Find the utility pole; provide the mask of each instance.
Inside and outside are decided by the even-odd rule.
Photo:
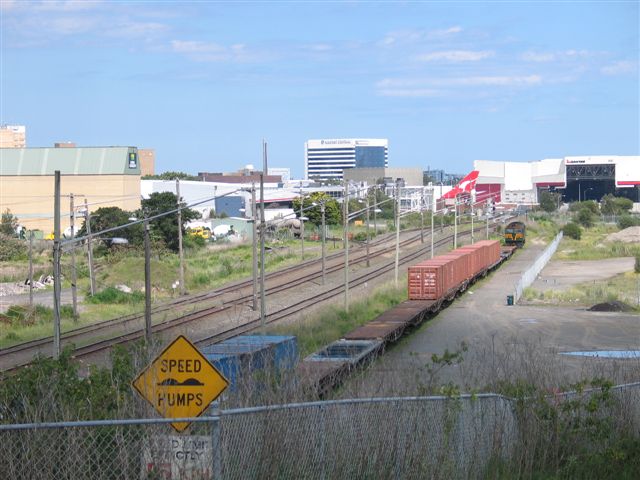
[[[398,286],[399,262],[399,248],[400,226],[400,186],[399,188],[400,183],[399,180],[396,180],[395,196],[396,198],[395,218],[396,222],[396,241],[395,258],[394,273],[395,279],[395,283],[396,289]]]
[[[487,200],[486,207],[486,238],[488,241],[489,237],[489,205]]]
[[[54,286],[54,323],[53,346],[53,358],[58,359],[60,355],[60,301],[61,295],[60,262],[60,249],[61,245],[60,230],[60,203],[61,199],[60,184],[60,171],[56,169],[54,183],[54,244],[53,248]]]
[[[257,311],[257,221],[258,219],[256,199],[255,182],[252,182],[251,192],[252,220],[252,273],[253,283],[252,306],[253,311]]]
[[[473,199],[471,199],[471,243],[474,244],[474,212]]]
[[[32,309],[33,306],[33,231],[30,231],[29,242],[29,304]]]
[[[424,203],[424,186],[421,192],[420,206],[421,222],[421,243],[424,243],[424,209],[423,211]]]
[[[366,197],[366,224],[367,222],[366,229],[366,266],[369,267],[370,265],[370,245],[369,247],[370,239],[370,203],[369,190],[367,190]]]
[[[344,239],[345,261],[344,269],[345,289],[345,311],[349,312],[348,311],[349,307],[349,274],[348,270],[349,262],[349,251],[348,228],[348,198],[349,194],[348,187],[349,185],[347,180],[344,180],[344,198],[343,202],[344,232]]]
[[[71,282],[72,294],[72,299],[73,313],[74,319],[78,319],[77,298],[77,275],[76,264],[75,245],[74,243],[71,244],[72,276]],[[75,219],[74,196],[72,192],[70,195],[70,221],[71,239],[73,240],[75,236]]]
[[[184,277],[184,254],[183,249],[182,226],[181,204],[180,189],[180,185],[179,180],[180,179],[176,178],[176,190],[177,204],[178,212],[177,210],[178,222],[178,236],[179,258],[179,272],[180,294],[185,295],[186,291]]]
[[[321,204],[322,228],[322,238],[321,236],[322,242],[322,284],[325,285],[326,279],[325,259],[326,253],[326,238],[325,215],[325,204],[324,200]]]
[[[261,295],[261,305],[260,309],[261,315],[261,321],[262,333],[265,334],[266,322],[266,312],[265,277],[265,240],[266,230],[264,206],[264,170],[267,166],[267,144],[263,139],[263,172],[260,173],[260,200],[261,204],[260,211],[260,220],[261,224],[260,233],[260,261],[261,269],[260,273]]]
[[[458,220],[458,209],[457,194],[454,199],[454,232],[453,245],[453,249],[457,249],[457,242]]]
[[[301,260],[304,261],[304,231],[303,208],[303,196],[302,181],[301,179],[300,186],[300,226],[301,248]]]
[[[91,230],[91,216],[86,198],[84,200],[85,217],[85,221],[87,236],[87,245],[88,249],[87,251],[89,267],[90,285],[90,292],[92,296],[96,294],[96,284],[94,268],[93,259],[92,241]]]
[[[150,260],[151,262],[150,253],[150,235],[149,230],[150,226],[145,212],[144,217],[144,239],[145,261],[145,337],[147,345],[147,348],[150,348],[152,340],[151,306],[151,277]]]
[[[434,210],[435,204],[432,203],[431,208],[431,247],[430,252],[431,250],[431,258],[435,257],[434,256]],[[432,196],[432,202],[434,201]]]

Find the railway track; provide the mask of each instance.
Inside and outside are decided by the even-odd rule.
[[[74,356],[83,357],[102,352],[114,346],[138,339],[144,335],[144,330],[139,326],[144,315],[132,315],[110,320],[76,329],[62,336],[62,341],[66,344],[86,338],[90,335],[94,338],[101,333],[117,329],[122,330],[132,326],[132,331],[77,347],[74,351]],[[252,301],[253,296],[251,292],[221,304],[157,323],[153,325],[153,333],[162,333],[213,315],[217,315],[241,304],[245,304]],[[293,273],[309,268],[316,268],[321,259],[314,259],[269,274],[266,281],[273,284],[268,286],[265,291],[267,296],[284,291],[321,278],[323,271],[313,271],[294,280],[272,285],[280,278],[285,279]],[[154,310],[155,314],[175,308],[180,305],[195,303],[220,297],[230,292],[237,292],[252,288],[252,279],[242,281],[202,294],[197,294],[168,303]],[[337,295],[344,291],[344,284],[328,289],[313,297],[293,304],[271,313],[267,317],[267,323],[272,323],[282,319],[301,309]],[[10,355],[19,353],[30,358],[52,343],[51,337],[20,344],[0,351],[0,361]],[[251,331],[259,326],[260,320],[256,319],[201,339],[196,344],[220,340]],[[357,286],[376,278],[394,268],[394,263],[390,262],[352,280],[350,286]],[[327,261],[326,273],[330,274],[343,269],[343,251],[325,257]],[[430,243],[412,252],[401,256],[400,261],[403,264],[410,262],[430,251]],[[386,254],[395,248],[395,244],[371,252],[368,258],[372,259]],[[366,253],[359,250],[349,262],[350,266],[366,261]],[[401,246],[406,246],[420,240],[421,234],[417,233],[402,241]],[[436,248],[452,242],[453,234],[434,242]],[[374,243],[370,243],[370,247],[380,247],[389,242],[389,238],[382,238]],[[28,361],[15,364],[4,371],[14,370],[29,363]],[[471,232],[459,232],[460,236],[467,235]]]

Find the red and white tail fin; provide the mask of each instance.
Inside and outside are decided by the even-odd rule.
[[[479,171],[475,170],[466,176],[455,186],[448,192],[444,194],[441,198],[450,199],[454,199],[459,195],[463,193],[470,193],[475,187],[476,182],[479,175]]]

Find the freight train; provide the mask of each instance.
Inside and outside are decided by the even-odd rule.
[[[504,237],[505,245],[514,245],[519,247],[523,246],[525,242],[526,232],[526,228],[524,223],[516,221],[510,223],[506,226],[505,231]]]
[[[453,299],[458,292],[465,290],[468,284],[480,275],[484,274],[501,260],[501,253],[500,242],[496,240],[486,240],[462,247],[445,254],[438,256],[408,268],[408,294],[409,300],[431,300],[436,301]]]

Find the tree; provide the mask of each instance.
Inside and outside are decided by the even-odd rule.
[[[178,227],[177,212],[174,213],[165,215],[151,221],[151,231],[154,236],[163,240],[168,249],[178,252]],[[153,192],[149,198],[142,200],[142,211],[147,218],[177,209],[176,194],[169,192]],[[188,222],[195,219],[200,218],[199,212],[188,208],[183,208],[181,212],[182,218],[182,230],[184,235],[185,229],[184,225]],[[140,218],[143,218],[140,212]]]
[[[303,198],[303,204],[303,215],[307,217],[312,224],[321,225],[322,220],[321,207],[321,203],[325,202],[325,220],[326,224],[340,224],[342,221],[341,205],[335,199],[323,192],[315,192],[310,195]],[[293,207],[297,217],[299,216],[300,208],[300,199],[296,197],[293,201]],[[316,205],[312,206],[314,202]]]
[[[130,223],[129,219],[136,214],[126,211],[118,207],[101,207],[91,214],[91,230],[93,234],[101,231]],[[141,245],[143,240],[143,229],[142,225],[138,224],[133,226],[113,231],[104,236],[108,238],[119,237],[127,239],[131,245]],[[86,218],[76,235],[83,236],[87,233]]]
[[[550,213],[556,210],[558,202],[558,194],[550,192],[545,190],[540,193],[540,207],[546,212]]]
[[[201,179],[197,176],[190,175],[184,172],[174,171],[168,171],[160,174],[154,175],[147,175],[142,178],[145,179],[176,180],[174,179],[185,180],[190,180],[197,181]]]
[[[12,214],[8,208],[2,213],[0,224],[0,233],[10,236],[15,237],[17,236],[18,218]]]

